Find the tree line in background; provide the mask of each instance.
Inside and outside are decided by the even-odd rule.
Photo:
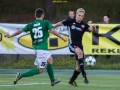
[[[17,23],[26,23],[34,20],[34,10],[39,7],[43,8],[45,11],[46,15],[46,19],[47,19],[54,23],[64,19],[67,17],[69,9],[70,10],[76,11],[76,10],[81,7],[85,9],[86,12],[84,20],[85,21],[93,20],[91,21],[95,22],[99,22],[97,21],[102,20],[102,16],[107,13],[110,15],[110,21],[113,23],[120,23],[120,20],[118,19],[120,16],[120,10],[119,8],[120,4],[120,0],[87,0],[67,0],[67,2],[65,3],[59,2],[61,3],[53,3],[53,0],[18,0],[0,0],[0,22]]]

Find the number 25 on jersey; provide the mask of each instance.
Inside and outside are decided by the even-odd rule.
[[[41,29],[43,28],[41,27],[35,27],[37,28],[33,28],[32,31],[34,34],[34,39],[37,39],[43,37],[43,33]]]

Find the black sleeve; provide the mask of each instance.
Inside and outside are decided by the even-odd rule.
[[[66,19],[60,22],[65,26],[68,26],[71,21],[72,23],[72,19]]]
[[[86,22],[85,25],[85,31],[88,31],[89,32],[88,28],[90,27]]]

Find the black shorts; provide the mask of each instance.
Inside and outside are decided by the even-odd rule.
[[[78,57],[76,53],[75,52],[75,48],[79,47],[82,51],[83,53],[83,60],[84,58],[84,54],[83,47],[81,46],[74,45],[70,44],[69,47],[70,52],[75,54],[76,61],[77,59],[78,61]]]

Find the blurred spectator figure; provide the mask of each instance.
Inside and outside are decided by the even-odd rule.
[[[105,14],[103,17],[103,22],[100,22],[100,24],[109,24],[110,17],[109,14]],[[109,59],[110,59],[111,56],[110,55],[106,55],[106,58]]]
[[[99,22],[102,24],[109,24],[109,18],[110,18],[109,14],[105,14],[103,17],[103,22]]]
[[[74,19],[75,15],[74,11],[69,11],[68,16],[68,18]]]
[[[109,24],[110,17],[109,14],[107,14],[103,16],[103,24]],[[110,55],[106,55],[106,58],[109,59],[110,59],[111,56]]]

